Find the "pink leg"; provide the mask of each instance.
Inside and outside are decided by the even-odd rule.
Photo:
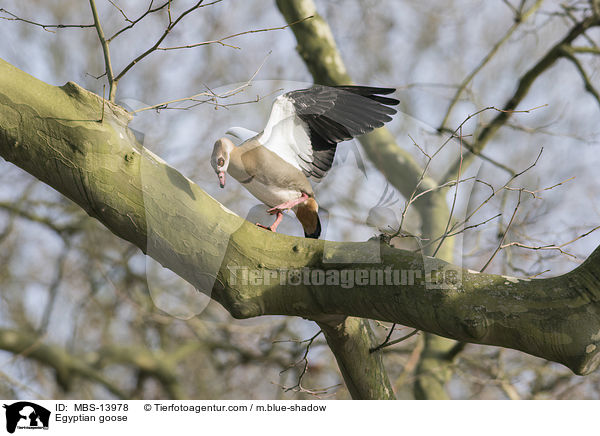
[[[281,222],[283,217],[283,213],[281,211],[277,211],[277,216],[275,222],[269,227],[263,225],[259,223],[256,223],[256,225],[262,228],[264,228],[272,231],[275,232],[277,227],[280,223]]]
[[[267,210],[268,214],[274,214],[287,209],[290,209],[296,205],[305,202],[309,198],[307,194],[303,192],[301,197],[297,199],[288,201],[272,208]]]

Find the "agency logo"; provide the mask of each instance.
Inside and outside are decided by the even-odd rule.
[[[31,402],[22,401],[8,405],[4,405],[6,417],[6,429],[10,434],[14,433],[16,429],[22,429],[26,430],[37,429],[48,429],[51,412],[43,407]]]

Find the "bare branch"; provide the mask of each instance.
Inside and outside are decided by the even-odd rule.
[[[513,110],[509,111],[492,106],[486,107],[468,115],[458,127],[454,130],[445,127],[438,130],[441,132],[450,133],[452,138],[458,138],[457,133],[469,120],[485,111],[492,110],[502,113],[508,112],[513,113],[530,113],[534,111],[547,106],[547,103],[533,108],[522,110]],[[510,168],[492,158],[485,155],[480,151],[476,150],[474,146],[468,142],[461,136],[461,143],[468,151],[475,155],[476,155],[497,167],[507,172],[513,177],[516,173]],[[454,178],[453,175],[457,170],[451,170],[444,175],[440,180],[449,180]]]
[[[465,89],[482,68],[491,60],[498,51],[502,45],[504,45],[521,24],[537,11],[543,2],[543,0],[537,0],[535,4],[529,9],[525,13],[521,13],[513,6],[509,2],[505,0],[504,1],[511,9],[515,14],[515,20],[513,24],[501,39],[496,43],[482,60],[467,76],[461,83],[458,88],[448,107],[445,115],[440,125],[440,129],[444,128],[454,107],[459,100],[461,95]]]
[[[518,242],[512,242],[502,245],[501,248],[504,248],[512,246],[534,250],[554,250],[558,251],[562,254],[564,254],[574,258],[576,258],[576,256],[561,249],[568,245],[569,245],[585,237],[599,229],[600,229],[600,226],[596,226],[590,230],[576,237],[569,241],[559,245],[551,244],[540,246],[534,246]]]
[[[484,184],[489,187],[491,191],[490,195],[463,220],[453,224],[451,228],[438,237],[430,241],[421,248],[422,249],[436,242],[441,239],[456,235],[470,228],[484,224],[498,217],[498,215],[488,219],[483,222],[476,225],[468,226],[465,226],[478,211],[500,192],[504,190],[512,190],[509,186],[512,181],[513,181],[521,175],[533,168],[539,160],[543,151],[543,146],[538,154],[538,155],[533,163],[523,170],[513,174],[505,184],[501,188],[496,189],[489,183],[476,178],[475,182]],[[533,191],[527,191],[523,188],[517,189],[520,191],[529,193],[542,191],[543,190]],[[456,228],[463,226],[461,230],[455,232]],[[565,182],[560,182],[554,186],[558,186]],[[551,187],[544,190],[551,189]]]
[[[296,385],[289,387],[278,385],[287,392],[290,391],[306,393],[320,398],[323,394],[328,394],[331,389],[340,385],[329,386],[325,388],[313,389],[307,389],[302,385],[302,381],[308,370],[309,365],[308,354],[312,345],[315,340],[322,332],[320,329],[315,335],[308,339],[300,341],[294,341],[300,343],[307,343],[305,350],[302,357],[299,361],[292,364],[287,368],[283,370],[280,374],[285,372],[294,367],[296,367],[301,364],[303,365],[298,378]],[[284,341],[275,341],[279,343]]]
[[[476,224],[469,225],[464,227],[460,230],[454,233],[449,233],[445,236],[449,237],[452,237],[464,232],[467,230],[478,227],[482,225],[484,225],[493,220],[503,215],[499,213],[483,221]]]
[[[126,21],[131,23],[132,22],[127,16],[123,10],[123,9],[118,6],[113,0],[108,0],[111,5],[113,6],[119,11]],[[152,5],[152,1],[151,0],[150,5]]]
[[[570,46],[566,45],[562,47],[562,55],[573,63],[577,69],[584,83],[585,88],[587,92],[591,94],[596,100],[596,101],[600,106],[600,94],[592,84],[587,73],[582,65],[574,54],[573,50]]]
[[[55,276],[50,285],[48,291],[49,296],[43,314],[42,319],[36,333],[42,335],[46,333],[53,310],[54,310],[59,287],[62,283],[64,275],[66,260],[70,250],[70,244],[67,243],[64,250],[62,252],[56,262],[55,271]]]
[[[416,329],[414,330],[410,333],[406,335],[392,341],[389,341],[389,337],[390,338],[393,331],[393,328],[392,328],[386,339],[383,343],[376,347],[371,349],[370,352],[375,352],[385,347],[388,347],[404,341],[417,334],[420,330]]]
[[[513,223],[521,202],[522,191],[519,191],[517,203],[507,226],[502,235],[500,242],[498,246],[492,255],[489,259],[481,269],[480,272],[484,272],[496,255],[503,247],[503,243],[509,230]]]
[[[171,100],[138,109],[131,113],[136,113],[153,109],[183,109],[185,110],[190,109],[200,104],[209,103],[215,105],[215,108],[222,107],[226,107],[257,102],[274,93],[280,91],[280,89],[275,90],[265,95],[256,97],[255,99],[242,102],[227,104],[222,104],[218,103],[218,99],[224,99],[236,95],[251,86],[251,83],[263,66],[271,52],[270,51],[259,67],[245,83],[235,88],[218,95],[205,85],[208,91],[196,94],[189,97]],[[172,108],[167,107],[171,104],[184,102],[187,101],[193,101],[197,103],[183,108],[180,107]],[[198,100],[199,97],[208,97],[203,100]]]
[[[513,113],[520,102],[525,98],[534,82],[562,56],[562,48],[570,44],[587,30],[593,27],[600,25],[600,18],[594,16],[590,16],[576,23],[570,30],[565,37],[548,50],[544,56],[521,77],[516,90],[500,112],[477,136],[470,151],[476,155],[486,146],[489,141],[495,134],[508,120]],[[450,168],[442,180],[449,180],[455,177],[459,165],[456,161]]]
[[[121,34],[126,31],[130,29],[143,19],[150,14],[157,12],[161,10],[171,2],[167,0],[167,1],[153,9],[152,8],[153,1],[151,1],[147,10],[140,16],[136,20],[131,20],[127,17],[123,11],[111,2],[112,4],[120,10],[126,21],[130,23],[130,24],[124,27],[118,31],[109,38],[107,40],[109,43]]]
[[[164,50],[162,51],[193,48],[213,44],[218,44],[236,49],[240,49],[240,47],[224,43],[223,41],[243,35],[248,34],[278,30],[282,30],[287,28],[293,25],[309,19],[314,17],[312,15],[299,20],[294,22],[283,26],[244,31],[221,38],[217,40],[208,41],[192,44],[182,46],[164,47],[157,47],[157,50]]]
[[[587,13],[587,7],[579,8],[574,6],[570,6],[565,4],[561,4],[561,7],[564,12],[561,16],[566,16],[570,19],[573,24],[577,24],[580,20],[575,16],[574,12],[582,12]],[[593,47],[598,47],[594,39],[589,36],[587,32],[583,32],[582,37]],[[596,13],[596,17],[599,18],[597,14]]]
[[[88,364],[85,360],[69,354],[61,347],[51,344],[44,344],[45,336],[33,336],[20,331],[3,328],[0,331],[0,349],[13,352],[12,360],[23,357],[35,360],[55,370],[58,381],[64,388],[68,388],[71,381],[76,375],[96,382],[102,385],[117,397],[124,399],[130,397],[122,389],[111,381],[103,374],[94,367]],[[5,367],[7,362],[2,362],[2,366]]]
[[[574,46],[576,47],[571,46],[571,48],[572,52],[576,53],[589,54],[600,55],[600,49],[596,47],[580,46]]]
[[[49,32],[54,33],[56,32],[48,29],[54,28],[58,29],[69,28],[92,28],[96,26],[93,24],[44,24],[33,21],[27,19],[21,18],[14,14],[3,8],[0,8],[0,13],[5,13],[11,17],[4,17],[0,16],[0,18],[9,21],[19,21],[23,22],[40,27]]]
[[[95,3],[95,0],[90,0],[90,5],[94,19],[94,23],[103,52],[105,64],[105,70],[109,86],[109,101],[115,102],[116,90],[118,79],[114,79],[109,48],[109,43],[106,39],[101,25]]]
[[[416,194],[421,184],[425,177],[429,167],[434,157],[454,138],[459,137],[461,141],[461,151],[463,143],[463,136],[460,134],[457,136],[457,132],[462,132],[462,128],[469,120],[487,110],[495,110],[501,112],[505,111],[492,106],[479,110],[467,116],[463,121],[451,134],[447,140],[443,142],[441,146],[431,155],[427,154],[416,142],[413,138],[409,136],[415,145],[428,159],[428,160],[408,200],[405,204],[401,217],[400,225],[396,233],[392,237],[397,236],[402,232],[402,228],[408,208],[412,204],[420,197],[430,192],[466,181],[473,177],[462,180],[451,180]],[[529,168],[519,173],[515,173],[511,168],[503,167],[511,174],[511,178],[505,186],[521,174],[529,169]],[[529,113],[547,105],[544,105],[525,110],[513,111],[514,112],[520,112]],[[448,236],[448,227],[441,237],[437,238],[426,245],[428,245],[440,239]],[[462,162],[462,152],[460,152],[461,160]],[[494,193],[486,202],[495,195]],[[533,167],[539,158],[539,155],[535,162]],[[438,251],[441,245],[441,243],[438,247]],[[503,165],[497,162],[498,165]]]
[[[126,66],[124,68],[120,73],[116,75],[115,80],[118,81],[132,68],[139,62],[147,56],[157,50],[160,45],[178,23],[189,14],[194,11],[198,9],[202,6],[203,0],[200,0],[195,4],[191,7],[183,12],[173,21],[170,17],[170,12],[169,15],[169,23],[167,27],[163,33],[153,45],[137,57]],[[213,4],[222,0],[217,0],[209,4]],[[170,4],[170,0],[168,3]],[[208,6],[208,4],[204,6]]]
[[[462,171],[463,154],[462,141],[462,127],[461,125],[460,130],[459,138],[460,136],[459,153],[460,156],[459,161],[459,168],[457,173],[456,184],[455,190],[451,207],[450,211],[448,215],[448,219],[444,230],[443,235],[447,234],[452,221],[457,198],[458,193],[459,183]],[[432,256],[435,257],[442,245],[445,240],[445,237],[442,237],[437,247],[434,251]]]
[[[503,187],[508,191],[514,191],[521,190],[526,193],[530,194],[533,198],[541,198],[541,196],[537,195],[539,193],[545,191],[551,190],[556,187],[560,186],[569,181],[575,179],[575,175],[548,187],[539,189],[537,190],[529,190],[522,188],[514,188],[507,186]]]

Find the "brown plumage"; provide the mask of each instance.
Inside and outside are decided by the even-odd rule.
[[[318,207],[311,184],[305,176],[294,167],[282,159],[275,153],[267,149],[254,139],[249,140],[237,147],[227,138],[221,138],[215,144],[211,160],[211,164],[219,176],[221,187],[225,187],[225,172],[232,176],[257,198],[270,207],[270,214],[277,214],[276,222],[270,227],[264,227],[275,231],[282,218],[280,205],[302,199],[304,194],[307,198],[302,202],[290,207],[295,213],[303,227],[306,237],[319,238],[321,228],[318,213]],[[266,162],[269,166],[269,171],[265,171],[263,167]],[[218,166],[221,170],[217,171]]]

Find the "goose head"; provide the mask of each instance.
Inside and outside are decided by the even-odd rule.
[[[230,155],[235,147],[232,141],[224,137],[215,142],[211,158],[211,165],[218,177],[221,189],[225,187],[225,174],[228,168],[230,160]]]

